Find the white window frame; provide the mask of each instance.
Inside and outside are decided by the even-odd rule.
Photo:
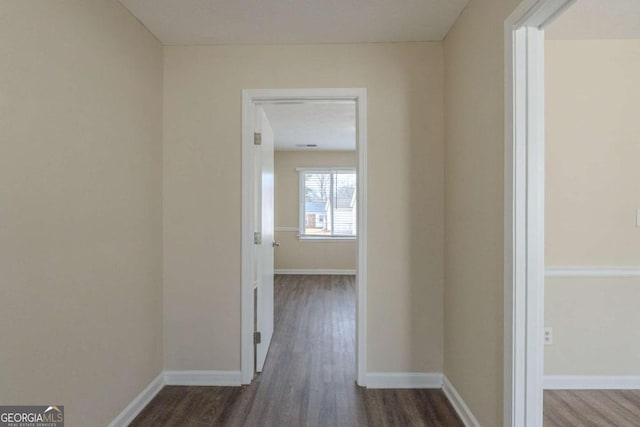
[[[357,239],[358,231],[356,231],[356,236],[328,236],[327,235],[317,236],[305,235],[305,211],[304,207],[305,193],[305,174],[310,173],[323,173],[350,172],[356,175],[356,180],[358,179],[357,172],[355,167],[300,167],[295,169],[299,174],[299,201],[298,205],[299,215],[299,219],[298,236],[299,240],[308,241],[320,241],[355,240]],[[356,217],[356,230],[358,230],[358,222]],[[333,178],[332,180],[332,190],[333,188]]]

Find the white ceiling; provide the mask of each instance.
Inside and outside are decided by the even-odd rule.
[[[264,104],[263,108],[273,129],[275,140],[275,149],[279,151],[339,151],[356,149],[356,133],[355,102],[309,102],[305,103],[282,103]],[[318,145],[311,148],[297,146],[306,144]]]
[[[388,42],[442,40],[469,0],[148,0],[120,0],[145,26],[165,44],[255,44]]]
[[[594,39],[640,39],[640,0],[578,0],[565,12],[546,29],[545,34],[548,39],[566,39],[571,40]]]

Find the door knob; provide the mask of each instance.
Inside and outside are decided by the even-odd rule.
[[[278,241],[273,241],[272,246],[274,247],[278,247],[280,246],[280,242]]]

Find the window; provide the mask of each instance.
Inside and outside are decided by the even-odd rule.
[[[298,169],[300,173],[300,238],[308,239],[345,238],[355,238],[357,229],[356,178],[355,170],[351,169]]]

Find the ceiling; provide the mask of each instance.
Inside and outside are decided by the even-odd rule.
[[[343,151],[356,149],[356,112],[355,101],[324,101],[322,102],[293,102],[264,104],[263,108],[274,131],[275,147],[276,151]],[[317,145],[317,147],[299,147],[306,144]]]
[[[162,43],[172,45],[211,44],[256,44],[389,42],[442,40],[469,0],[178,0],[120,0]]]
[[[571,40],[594,39],[640,39],[640,0],[579,0],[574,4],[546,29],[545,34],[547,39],[564,39]]]

